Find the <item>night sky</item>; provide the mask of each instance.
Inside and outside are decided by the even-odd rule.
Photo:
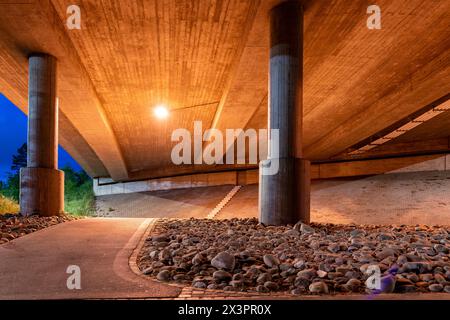
[[[0,180],[5,180],[10,171],[12,156],[22,144],[26,142],[27,138],[27,116],[18,108],[8,100],[5,96],[0,93]],[[59,147],[59,168],[69,166],[78,171],[81,169],[75,160],[61,147]]]

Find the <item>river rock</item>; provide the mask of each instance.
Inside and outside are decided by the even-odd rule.
[[[211,265],[219,269],[233,270],[235,266],[235,257],[230,254],[227,252],[223,251],[216,255],[211,261]]]
[[[164,270],[160,271],[157,275],[157,279],[161,281],[168,281],[170,280],[170,276],[171,276],[169,271],[167,270]]]
[[[322,294],[326,294],[330,292],[326,283],[321,281],[319,282],[315,282],[311,284],[310,283],[309,290],[311,293]]]
[[[267,254],[263,256],[263,260],[266,265],[270,268],[272,268],[278,266],[280,263],[279,259],[273,255],[269,254]]]

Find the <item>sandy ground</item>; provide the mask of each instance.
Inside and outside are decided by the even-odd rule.
[[[409,224],[450,225],[450,172],[421,172],[419,173],[404,173],[388,174],[365,178],[348,180],[339,180],[313,181],[311,197],[311,218],[312,222],[350,224]],[[165,216],[174,217],[205,217],[210,210],[231,190],[232,186],[174,190],[98,197],[98,206],[108,213],[109,207],[114,208],[110,215],[115,216],[157,217]],[[239,217],[258,217],[258,185],[249,185],[242,188],[216,217],[220,219]]]

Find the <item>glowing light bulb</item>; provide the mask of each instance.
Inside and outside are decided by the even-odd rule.
[[[156,117],[160,119],[164,119],[168,117],[169,113],[169,112],[166,106],[162,105],[159,105],[154,108],[154,113]]]

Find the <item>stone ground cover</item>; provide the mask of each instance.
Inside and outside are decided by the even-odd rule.
[[[254,218],[248,219],[215,220],[203,219],[163,219],[158,222],[138,256],[138,265],[143,274],[161,281],[202,289],[251,292],[280,292],[294,294],[322,294],[394,292],[450,292],[450,227],[417,225],[417,226],[396,225],[386,226],[366,225],[300,224],[277,227],[260,225]],[[381,290],[368,289],[365,282],[371,276],[367,271],[374,264],[381,272]]]
[[[77,219],[73,217],[68,215],[49,217],[43,217],[35,216],[23,217],[19,215],[15,214],[7,214],[3,215],[0,215],[0,244],[3,244],[22,236],[48,227],[54,225],[64,222],[69,221]]]

